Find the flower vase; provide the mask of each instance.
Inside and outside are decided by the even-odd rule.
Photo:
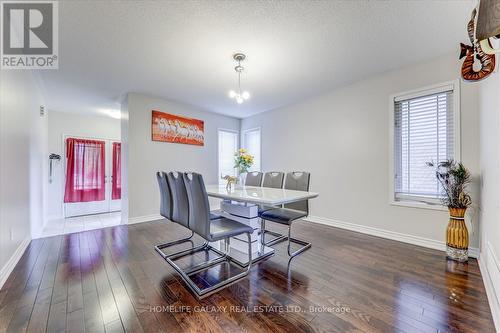
[[[446,236],[446,251],[447,257],[453,260],[460,262],[466,262],[468,259],[468,253],[469,237],[467,228],[465,222],[465,216],[466,208],[449,208],[450,216],[449,222],[447,227]]]
[[[245,185],[246,176],[246,172],[241,172],[239,175],[239,177],[238,182],[241,187],[244,187]]]

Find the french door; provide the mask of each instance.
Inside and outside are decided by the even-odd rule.
[[[117,211],[121,210],[121,146],[120,142],[114,140],[94,138],[85,138],[69,136],[65,138],[65,148],[66,154],[65,163],[65,184],[64,207],[65,217],[79,216]]]

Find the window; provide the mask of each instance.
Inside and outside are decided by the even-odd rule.
[[[218,173],[219,183],[224,183],[224,181],[220,178],[226,175],[237,176],[236,168],[235,170],[234,165],[234,161],[235,153],[238,149],[238,132],[229,130],[225,130],[219,129],[218,134]]]
[[[392,102],[393,106],[392,113],[394,122],[393,135],[393,152],[394,156],[393,175],[394,180],[392,197],[392,201],[418,201],[428,203],[437,203],[441,193],[441,186],[437,180],[433,169],[425,164],[430,161],[438,162],[448,159],[457,159],[459,151],[458,140],[459,129],[458,122],[458,83],[450,83],[422,91],[394,97]]]
[[[254,129],[250,129],[243,132],[243,147],[247,150],[250,155],[254,156],[254,163],[249,171],[261,171],[261,131],[259,127]]]

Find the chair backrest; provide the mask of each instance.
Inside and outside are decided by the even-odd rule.
[[[170,187],[172,198],[172,216],[171,220],[186,227],[189,227],[189,207],[187,194],[182,173],[178,172],[169,172],[167,175],[167,180]]]
[[[249,172],[246,174],[245,185],[246,186],[261,186],[263,173],[256,171],[253,172]]]
[[[287,173],[284,186],[285,189],[304,191],[309,191],[310,177],[310,172],[300,172],[296,171],[294,172]],[[305,200],[296,202],[283,205],[286,208],[302,211],[308,214],[309,212],[308,200]]]
[[[210,232],[210,209],[208,197],[202,175],[195,173],[184,173],[183,176],[186,187],[189,204],[189,228],[200,236],[209,241],[211,237]]]
[[[264,187],[277,188],[281,188],[283,187],[283,183],[284,173],[282,172],[265,172],[264,177],[262,185]]]
[[[163,172],[157,172],[156,175],[159,186],[160,194],[160,215],[170,220],[171,220],[172,216],[172,197],[170,188],[167,179],[167,175]]]

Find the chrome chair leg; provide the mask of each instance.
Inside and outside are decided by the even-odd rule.
[[[292,257],[292,258],[310,248],[311,248],[312,244],[308,242],[299,239],[293,238],[291,236],[291,227],[292,227],[291,223],[288,227],[288,240],[287,251],[290,257]],[[293,252],[291,252],[291,242],[296,243],[301,245],[303,246],[299,249]]]
[[[192,266],[185,270],[184,270],[187,275],[190,276],[209,267],[217,264],[222,262],[226,260],[228,255],[230,251],[230,247],[229,238],[225,240],[225,246],[224,250],[220,256],[214,259]],[[219,254],[219,250],[215,253]],[[210,247],[208,250],[210,251]]]
[[[265,220],[261,218],[261,235],[260,233],[261,239],[261,244],[265,245],[266,246],[270,246],[281,242],[286,240],[287,238],[286,236],[276,232],[270,231],[265,229]],[[266,233],[271,235],[276,237],[267,242],[265,241],[265,237]]]
[[[208,243],[206,240],[205,242],[198,246],[171,254],[164,257],[165,259],[169,258],[171,260],[175,260],[185,256],[193,254],[201,250],[208,248]]]
[[[292,258],[305,251],[310,248],[311,248],[312,244],[308,242],[295,238],[291,237],[291,229],[292,225],[290,224],[288,227],[288,237],[272,231],[265,230],[265,220],[261,218],[261,244],[268,246],[283,242],[284,241],[288,241],[287,249],[288,255]],[[291,250],[291,243],[296,243],[303,246],[301,248],[293,252]],[[265,242],[265,234],[270,233],[272,235],[277,237],[271,241]]]
[[[197,272],[207,269],[219,263],[219,261],[214,260],[210,262],[203,264],[203,268],[200,267],[195,271],[188,273],[185,271],[174,262],[175,259],[180,257],[182,255],[177,255],[173,257],[169,256],[165,257],[165,259],[181,276],[191,290],[196,295],[198,299],[202,299],[230,285],[238,282],[249,274],[251,264],[248,265],[246,270],[230,278],[220,282],[210,287],[202,289],[197,286],[189,276]],[[251,237],[250,233],[247,233],[248,245],[249,263],[253,262],[252,261],[252,252]]]
[[[184,252],[185,250],[175,252],[171,254],[166,254],[161,250],[169,247],[187,242],[191,242],[192,245],[193,243],[191,239],[194,235],[194,231],[191,231],[191,235],[185,238],[165,243],[159,244],[154,247],[157,252],[164,258],[168,256],[170,256],[175,255],[181,252]]]

